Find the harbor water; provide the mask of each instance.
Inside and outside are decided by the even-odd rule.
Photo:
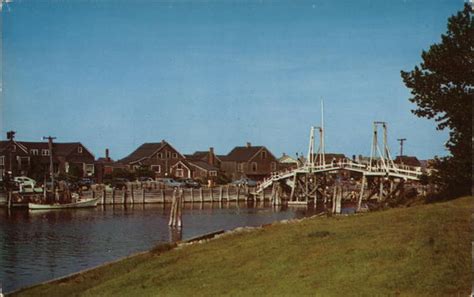
[[[130,255],[134,253],[147,250],[160,243],[187,239],[203,234],[219,230],[228,230],[243,226],[258,226],[280,220],[312,216],[316,211],[310,208],[272,207],[268,204],[262,205],[243,203],[203,203],[185,204],[183,211],[183,227],[180,231],[168,227],[170,205],[153,204],[126,206],[111,206],[88,209],[31,211],[24,209],[12,209],[0,208],[0,281],[5,293],[24,287],[70,274]]]

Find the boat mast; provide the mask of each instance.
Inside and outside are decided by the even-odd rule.
[[[49,137],[43,137],[43,140],[48,140],[49,156],[50,162],[49,171],[51,182],[51,186],[53,194],[54,194],[54,186],[55,182],[54,178],[54,174],[53,155],[53,140],[57,138],[55,137],[47,136]],[[45,186],[46,188],[46,185]]]

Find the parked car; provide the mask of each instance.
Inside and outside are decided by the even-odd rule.
[[[35,180],[25,176],[18,176],[13,178],[13,181],[19,184],[28,185],[35,187],[36,183],[36,181]]]
[[[77,183],[77,184],[79,187],[89,189],[94,182],[92,179],[88,178],[84,178],[80,179]]]
[[[232,184],[239,186],[248,186],[253,187],[257,185],[257,182],[248,178],[241,178],[241,179],[233,181]]]
[[[201,186],[202,185],[198,182],[192,179],[186,179],[183,181],[186,187],[189,188],[200,188]]]
[[[162,183],[166,186],[175,188],[176,187],[181,187],[185,186],[185,183],[178,181],[177,181],[172,178],[161,178],[157,180],[159,181],[158,182]]]

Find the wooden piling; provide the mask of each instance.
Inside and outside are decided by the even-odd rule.
[[[229,187],[231,186],[227,185],[226,188],[226,192],[227,202],[231,201],[230,200],[230,198]]]
[[[203,193],[203,188],[201,188],[199,189],[200,201],[201,203],[204,202]]]
[[[169,226],[181,228],[182,226],[182,210],[184,199],[183,200],[184,195],[184,191],[180,188],[178,191],[176,188],[173,192],[172,203],[170,214]]]
[[[237,204],[239,202],[240,188],[241,187],[237,186],[237,193],[236,198]]]
[[[358,204],[357,211],[360,211],[361,209],[362,200],[364,195],[365,186],[366,182],[366,177],[367,176],[363,175],[361,183],[361,190],[360,192]]]
[[[214,199],[213,198],[213,188],[209,188],[209,192],[211,203],[212,203]]]
[[[384,185],[383,183],[383,179],[381,176],[379,179],[379,193],[378,198],[379,202],[383,201],[383,189]]]
[[[105,205],[106,203],[106,189],[105,186],[102,192],[102,204]]]
[[[132,183],[131,188],[131,193],[130,197],[132,206],[134,203],[134,197],[135,199],[134,195],[135,197],[134,192],[134,187]]]
[[[122,201],[123,205],[126,205],[127,193],[127,188],[123,189],[122,197]]]
[[[116,193],[115,192],[115,188],[113,188],[112,191],[112,205],[116,204],[115,203],[115,199]]]
[[[145,188],[142,188],[142,203],[145,204]]]
[[[191,202],[194,203],[194,192],[192,187],[190,190]]]
[[[220,186],[219,193],[219,202],[222,202],[223,198],[223,190],[222,186]]]
[[[161,196],[163,205],[165,204],[165,191],[166,190],[162,189],[159,191],[161,192]]]

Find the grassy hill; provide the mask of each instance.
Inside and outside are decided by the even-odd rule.
[[[18,292],[15,296],[189,296],[229,295],[246,296],[252,295],[291,296],[309,295],[322,296],[468,296],[471,291],[471,229],[472,197],[464,197],[449,202],[403,208],[346,217],[318,218],[305,219],[300,222],[285,224],[279,223],[257,230],[226,235],[206,243],[183,246],[161,254],[156,251],[139,255],[52,283],[37,286]]]

